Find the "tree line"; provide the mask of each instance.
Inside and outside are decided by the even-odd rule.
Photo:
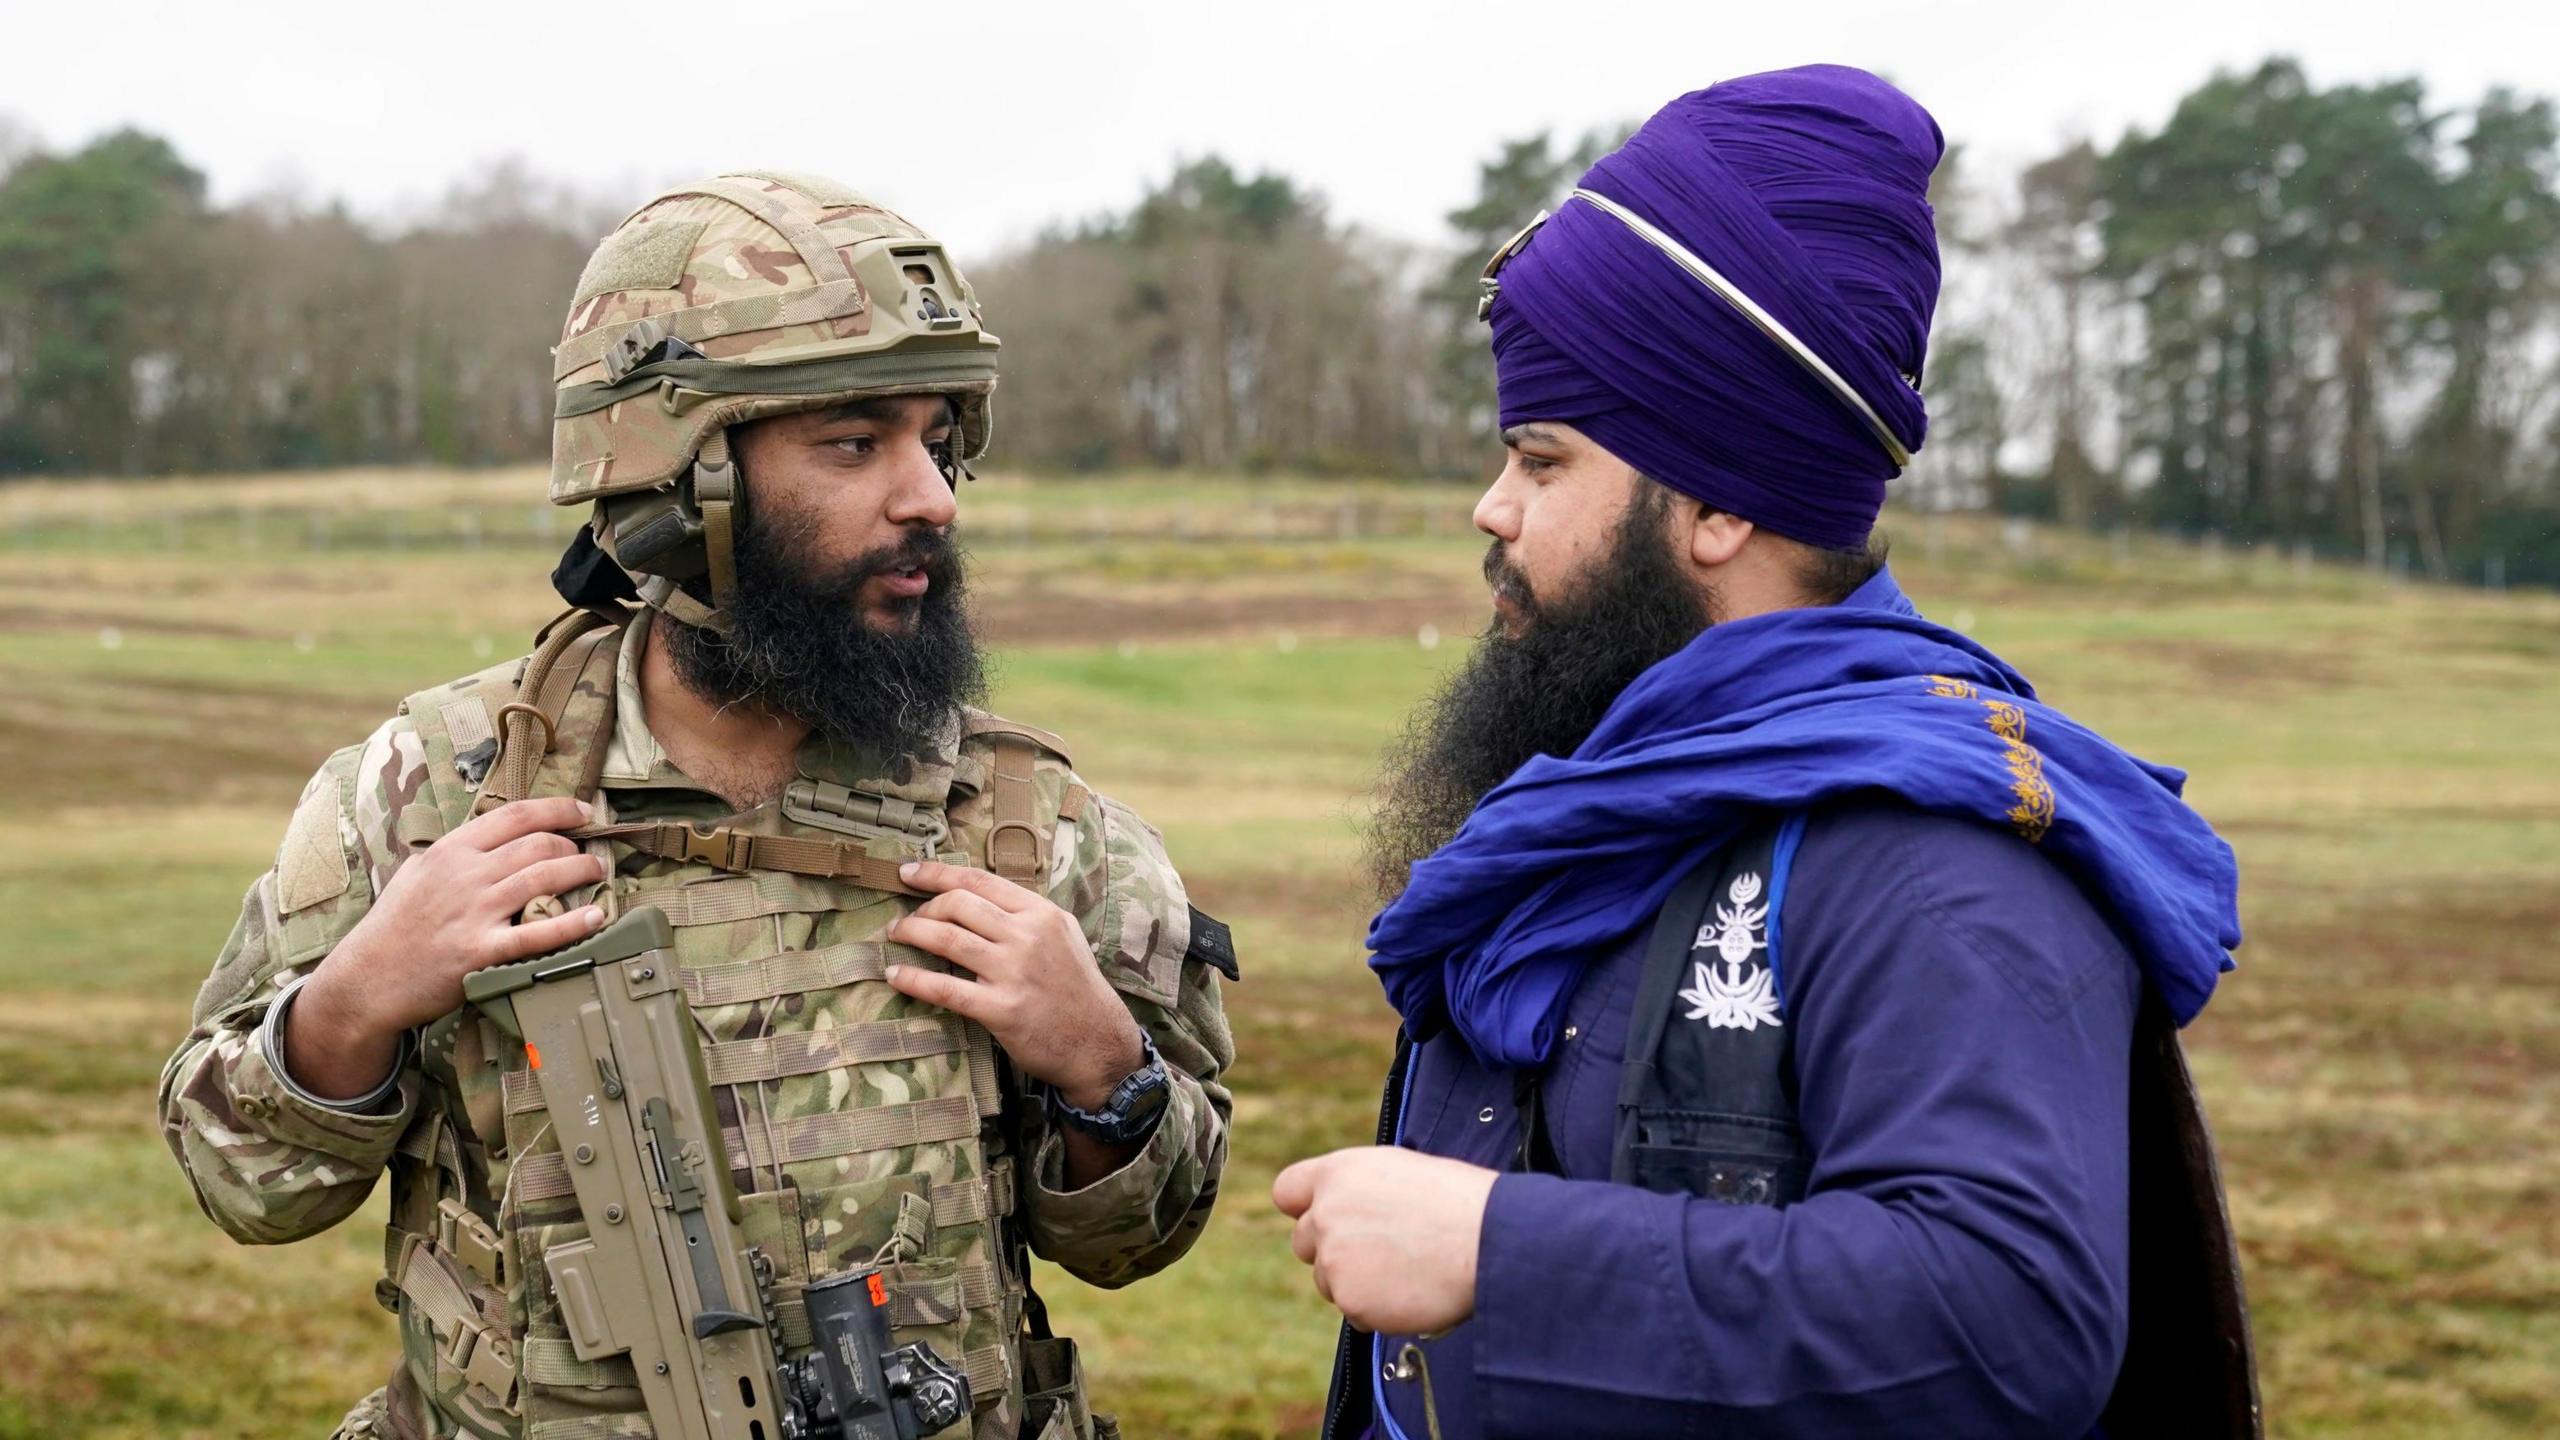
[[[1934,183],[1948,274],[1925,378],[1933,432],[1906,485],[1913,502],[2288,544],[2456,579],[2560,584],[2560,124],[2550,100],[2497,89],[2469,106],[2436,103],[2416,79],[2319,87],[2289,60],[2205,81],[2156,129],[2073,143],[2015,173],[1995,173],[1953,150]],[[163,139],[127,130],[56,155],[0,127],[0,473],[162,473],[367,463],[478,463],[539,458],[549,441],[546,348],[587,249],[620,212],[506,166],[402,226],[367,224],[331,205],[209,203],[203,178]],[[1442,245],[1397,242],[1332,218],[1320,193],[1285,175],[1242,173],[1214,155],[1182,163],[1125,211],[1056,226],[971,270],[1006,348],[997,463],[1061,473],[1142,467],[1409,475],[1480,474],[1491,461],[1492,367],[1473,307],[1481,260],[1624,132],[1511,140],[1486,158]]]

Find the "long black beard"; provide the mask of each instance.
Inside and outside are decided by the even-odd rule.
[[[930,754],[948,737],[957,708],[983,699],[986,672],[965,602],[965,555],[947,530],[912,529],[901,542],[830,567],[815,556],[815,524],[807,517],[771,524],[750,507],[735,537],[736,586],[725,612],[731,624],[727,634],[664,619],[658,631],[677,675],[692,692],[717,705],[750,704],[792,717],[880,762]],[[930,578],[927,593],[897,605],[907,624],[898,630],[875,629],[860,600],[862,584],[877,575],[918,567]]]
[[[1567,756],[1579,747],[1623,689],[1652,665],[1683,647],[1707,626],[1713,600],[1676,562],[1662,523],[1668,499],[1646,486],[1618,526],[1610,549],[1582,578],[1571,601],[1540,602],[1496,541],[1484,559],[1487,580],[1524,618],[1516,638],[1490,627],[1466,662],[1418,707],[1386,755],[1366,838],[1370,878],[1382,903],[1403,893],[1412,865],[1453,838],[1482,797],[1535,755]]]

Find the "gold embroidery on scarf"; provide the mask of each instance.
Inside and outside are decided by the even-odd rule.
[[[2004,758],[2012,777],[2011,788],[2017,802],[2005,813],[2018,833],[2030,843],[2040,842],[2050,828],[2056,813],[2056,796],[2043,774],[2044,762],[2041,753],[2026,742],[2026,718],[2021,706],[2003,701],[1981,699],[1975,685],[1952,676],[1930,675],[1928,694],[1943,698],[1979,700],[1986,712],[1986,724],[2004,743]]]
[[[2018,801],[2006,813],[2018,833],[2030,843],[2040,842],[2054,821],[2056,806],[2055,795],[2043,775],[2043,756],[2025,740],[2026,720],[2022,707],[2002,701],[1983,700],[1989,727],[2006,742],[2005,759],[2012,776],[2011,788]]]

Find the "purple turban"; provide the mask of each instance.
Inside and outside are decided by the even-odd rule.
[[[1945,144],[1930,114],[1883,80],[1854,68],[1819,65],[1731,79],[1672,101],[1579,181],[1602,199],[1570,199],[1499,272],[1491,318],[1501,424],[1546,420],[1568,423],[1650,478],[1781,535],[1826,549],[1863,544],[1900,463],[1891,448],[1919,449],[1927,415],[1918,387],[1941,271],[1926,186]],[[1650,227],[1720,276],[1744,299],[1730,299],[1641,231]],[[1753,302],[1810,355],[1800,355],[1745,312]]]

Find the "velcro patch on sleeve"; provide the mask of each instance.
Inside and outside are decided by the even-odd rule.
[[[1230,927],[1192,906],[1190,910],[1190,938],[1184,959],[1209,965],[1232,981],[1240,981],[1241,977]]]
[[[306,792],[292,818],[277,859],[276,904],[280,915],[289,915],[345,893],[353,877],[341,839],[345,826],[338,784],[325,772]]]

